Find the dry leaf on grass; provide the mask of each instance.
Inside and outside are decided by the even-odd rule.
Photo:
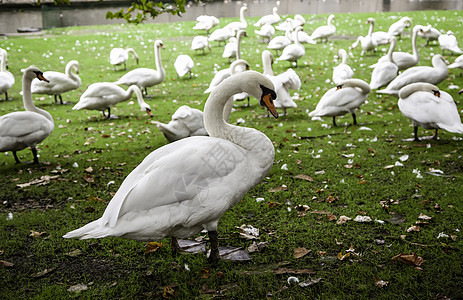
[[[160,248],[162,247],[162,243],[156,242],[148,242],[146,245],[145,251],[144,254],[146,254],[150,253],[155,252]]]
[[[418,216],[419,219],[426,220],[430,220],[433,218],[431,217],[430,217],[422,213]]]
[[[293,176],[293,178],[302,179],[307,181],[311,181],[310,182],[314,180],[312,177],[304,174],[299,174],[295,176]]]
[[[285,185],[281,185],[283,186],[279,186],[275,188],[270,189],[269,192],[274,193],[274,192],[287,191],[288,189],[289,188]]]
[[[272,270],[273,273],[277,275],[286,274],[297,274],[295,275],[302,274],[315,274],[315,271],[314,271],[310,269],[296,269],[282,268],[278,268],[280,269],[276,269]]]
[[[373,220],[368,216],[363,216],[357,215],[355,219],[353,220],[356,222],[364,223],[365,222],[370,222]]]
[[[337,255],[338,260],[342,260],[341,261],[350,256],[351,254],[351,252],[346,252],[348,253],[344,254],[341,252]]]
[[[70,292],[79,292],[84,291],[88,289],[87,285],[83,284],[77,284],[75,285],[74,285],[70,287],[69,287],[67,291]]]
[[[244,224],[239,227],[235,227],[239,229],[239,231],[240,237],[248,239],[258,239],[259,237],[259,229],[252,226],[253,225],[248,225]]]
[[[14,265],[15,264],[7,261],[1,260],[0,261],[0,265],[2,265],[6,267],[13,267]]]
[[[31,230],[30,231],[30,235],[28,235],[35,238],[40,237],[43,235],[48,235],[47,232],[39,232]]]
[[[412,252],[409,254],[402,253],[393,257],[392,260],[396,260],[403,263],[416,267],[418,267],[422,264],[424,260],[419,256],[415,253]]]
[[[35,278],[39,278],[42,277],[55,270],[55,268],[51,268],[49,269],[45,269],[37,273],[32,274],[31,276]]]
[[[299,247],[294,249],[294,258],[296,258],[297,259],[302,257],[311,252],[311,250],[309,250],[303,247]]]
[[[340,225],[345,223],[350,220],[352,219],[348,217],[343,215],[342,217],[341,215],[337,221],[337,224]]]
[[[405,231],[410,232],[418,232],[420,231],[420,227],[415,225],[412,225]]]
[[[26,183],[21,184],[17,184],[17,187],[24,188],[24,187],[28,187],[32,185],[45,185],[50,183],[51,181],[51,180],[59,178],[59,175],[49,176],[50,175],[46,175],[42,176],[38,179],[34,179]]]
[[[320,282],[321,280],[321,278],[316,278],[314,279],[309,279],[299,283],[299,286],[304,288],[305,287],[311,286],[316,284]]]
[[[382,287],[387,286],[389,282],[387,281],[385,281],[381,279],[377,276],[375,276],[375,285],[378,287]]]

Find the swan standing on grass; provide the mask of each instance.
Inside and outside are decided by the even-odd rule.
[[[211,52],[211,47],[209,43],[208,38],[204,36],[195,36],[192,41],[191,48],[193,51],[194,49],[196,53],[197,50],[202,50],[203,52],[204,55],[205,53],[205,49],[208,48]]]
[[[230,61],[233,58],[240,59],[241,41],[243,36],[247,36],[246,32],[243,30],[239,30],[237,33],[236,39],[235,37],[230,38],[230,39],[229,43],[227,43],[224,49],[222,56],[224,58],[229,58]]]
[[[315,110],[309,113],[309,117],[333,117],[333,125],[336,126],[336,116],[340,116],[351,112],[353,119],[353,124],[357,125],[356,115],[355,112],[366,100],[371,89],[369,84],[359,79],[348,79],[336,87],[330,89],[324,94],[317,105]]]
[[[275,35],[275,29],[272,25],[268,24],[264,24],[259,30],[255,30],[255,33],[261,37],[262,38],[262,42],[267,43],[269,43],[273,35],[274,33]],[[267,39],[266,41],[264,40]]]
[[[267,76],[272,82],[275,88],[276,93],[277,97],[274,104],[277,109],[282,109],[285,116],[287,113],[287,108],[296,108],[297,104],[293,100],[289,92],[290,89],[295,90],[300,89],[301,85],[301,81],[298,75],[294,70],[290,69],[280,74],[275,76],[272,68],[273,60],[273,56],[269,50],[264,50],[262,53],[263,70],[263,74]]]
[[[244,30],[247,28],[247,24],[246,20],[244,16],[244,12],[245,12],[248,10],[246,6],[242,6],[240,9],[240,21],[238,21],[232,22],[226,25],[225,25],[223,29],[232,31],[235,35],[236,34],[238,30]]]
[[[441,32],[435,28],[432,27],[432,25],[423,26],[421,25],[415,25],[422,29],[422,31],[419,31],[418,34],[419,37],[426,39],[426,45],[424,46],[428,46],[430,41],[437,41],[439,37],[441,34]]]
[[[447,131],[455,133],[463,133],[463,127],[457,107],[451,95],[444,91],[440,91],[435,85],[420,82],[411,84],[401,88],[398,94],[399,95],[398,106],[403,115],[411,120],[414,128],[414,140],[419,141],[417,133],[419,125],[425,129],[436,129],[435,134],[432,138],[437,139],[438,129],[444,129]]]
[[[217,87],[222,81],[238,72],[236,70],[238,66],[242,66],[245,70],[249,70],[249,65],[246,60],[240,59],[238,59],[231,63],[231,64],[229,68],[223,69],[217,72],[214,76],[210,83],[209,87],[203,92],[205,93],[209,93],[216,89]]]
[[[230,97],[237,93],[246,92],[261,100],[260,104],[266,107],[276,118],[278,115],[273,104],[276,97],[271,80],[253,70],[225,79],[216,90],[211,93],[204,107],[204,124],[210,137],[195,137],[185,138],[157,149],[147,156],[126,178],[108,205],[101,218],[64,235],[63,238],[102,238],[110,236],[122,237],[142,241],[159,240],[167,236],[172,237],[173,250],[180,250],[176,238],[187,238],[205,229],[208,233],[211,245],[209,261],[214,262],[220,259],[217,228],[218,222],[224,213],[238,203],[249,190],[261,182],[272,167],[275,155],[273,143],[266,135],[256,129],[236,126],[227,123],[223,117],[224,108]]]
[[[335,19],[335,17],[332,13],[328,18],[327,23],[327,25],[321,26],[315,29],[312,34],[311,36],[312,40],[319,39],[322,41],[324,40],[326,42],[328,41],[328,37],[332,35],[336,32],[336,28],[332,23],[333,19]]]
[[[223,42],[224,42],[231,38],[235,36],[235,32],[232,30],[224,28],[219,28],[214,31],[211,34],[208,39],[209,42],[217,41],[220,47],[222,41]]]
[[[155,122],[157,126],[162,133],[169,142],[173,142],[187,137],[194,136],[207,136],[208,134],[204,126],[203,116],[203,112],[198,109],[192,108],[186,105],[182,105],[184,106],[179,107],[176,112],[172,116],[171,121],[167,124],[157,121]]]
[[[133,56],[138,66],[139,60],[138,56],[133,48],[129,48],[125,49],[121,48],[113,48],[110,52],[110,62],[113,66],[113,70],[116,70],[116,66],[118,66],[123,64],[124,65],[124,69],[122,70],[126,70],[126,63],[129,57],[130,52]]]
[[[278,9],[277,7],[273,7],[273,13],[269,15],[266,15],[260,18],[260,19],[253,25],[257,27],[261,27],[264,25],[272,25],[279,22],[281,19],[279,15],[278,14]]]
[[[24,149],[29,146],[34,156],[33,162],[38,164],[37,150],[35,146],[51,134],[54,128],[54,122],[51,114],[44,110],[36,107],[33,103],[31,92],[31,83],[34,78],[40,80],[47,81],[43,74],[38,68],[31,66],[23,71],[22,84],[23,103],[26,111],[22,111],[9,113],[0,117],[0,152],[12,151],[15,159],[16,163],[20,163],[16,152]]]
[[[106,82],[101,82],[99,83],[94,83],[90,85],[80,98],[79,102],[73,107],[73,110],[79,110],[83,109],[92,110],[97,110],[102,111],[103,115],[105,116],[104,112],[107,108],[108,112],[107,119],[111,118],[110,108],[118,103],[126,101],[131,98],[133,93],[135,93],[139,105],[142,111],[146,111],[152,118],[151,108],[143,99],[140,89],[135,85],[131,85],[126,91],[114,83]]]
[[[194,63],[192,59],[189,55],[178,55],[175,62],[174,63],[174,67],[179,77],[183,77],[185,74],[189,73],[189,78],[193,77],[192,76],[191,71],[194,66]]]
[[[207,35],[209,34],[209,30],[213,27],[219,24],[220,22],[218,18],[214,16],[202,15],[200,17],[199,15],[196,19],[197,22],[193,28],[195,30],[205,30]]]
[[[398,66],[399,70],[407,69],[416,65],[419,61],[420,57],[417,46],[417,35],[422,29],[416,25],[413,29],[412,40],[412,54],[405,52],[392,52],[392,58],[395,64]],[[389,60],[388,55],[385,55],[378,60],[378,63],[383,62]],[[374,69],[377,64],[374,64],[369,67]]]
[[[7,55],[7,51],[1,48],[0,49],[0,94],[5,94],[5,100],[8,100],[8,95],[7,91],[12,87],[15,82],[15,80],[14,75],[10,72],[6,70]]]
[[[333,70],[332,79],[335,84],[339,84],[345,80],[347,79],[351,79],[352,78],[354,73],[352,69],[347,63],[348,54],[347,53],[344,49],[339,49],[338,54],[339,58],[341,58],[341,63],[334,67]]]
[[[382,90],[377,90],[377,93],[381,93],[392,94],[397,95],[400,89],[405,86],[412,83],[421,82],[425,82],[430,83],[436,85],[445,79],[448,75],[448,69],[447,64],[445,60],[440,54],[436,54],[432,59],[432,63],[433,67],[425,66],[421,66],[413,67],[408,69],[403,72],[390,82],[386,88]]]
[[[115,83],[129,86],[134,84],[138,86],[142,91],[143,89],[146,96],[147,94],[147,87],[151,87],[164,81],[166,75],[163,65],[162,67],[160,48],[163,48],[163,44],[161,40],[156,40],[154,43],[154,48],[156,69],[144,68],[138,68],[130,71],[124,75],[117,81]]]
[[[377,41],[372,36],[373,31],[374,27],[374,23],[375,19],[373,18],[368,18],[367,20],[367,24],[370,24],[368,32],[366,36],[359,36],[355,42],[350,47],[355,48],[360,42],[362,49],[361,55],[364,55],[365,52],[372,51],[376,52],[376,48],[378,45]]]
[[[438,37],[438,41],[442,50],[443,55],[446,49],[447,50],[458,54],[462,54],[463,52],[459,47],[458,44],[457,40],[453,32],[449,30],[446,34],[442,34]]]
[[[400,20],[392,24],[389,28],[388,32],[389,36],[397,36],[400,38],[401,38],[401,34],[405,31],[404,30],[412,25],[412,21],[411,18],[407,17],[402,17]]]
[[[47,71],[43,73],[44,77],[48,79],[48,81],[41,81],[37,78],[32,81],[32,87],[31,85],[32,94],[41,94],[54,95],[55,103],[57,103],[57,96],[60,100],[60,104],[64,104],[62,98],[61,94],[79,88],[81,85],[81,78],[77,75],[79,72],[79,64],[77,60],[72,60],[65,66],[65,73],[63,73],[52,71]],[[73,70],[77,73],[75,74],[71,71]]]
[[[387,60],[383,61],[377,63],[371,75],[371,79],[370,84],[371,89],[377,89],[381,87],[385,86],[390,82],[397,76],[399,68],[398,67],[393,59],[393,54],[396,44],[396,37],[391,35],[390,40],[390,47],[386,56]]]
[[[449,69],[458,68],[459,68],[463,69],[463,55],[461,55],[455,59],[454,63],[453,63],[449,65],[448,66]]]
[[[300,26],[296,28],[294,36],[294,43],[289,45],[284,48],[281,55],[278,59],[279,60],[286,60],[290,62],[295,62],[297,68],[297,60],[301,58],[301,57],[305,55],[305,49],[303,45],[299,42],[298,36],[298,32],[302,30],[302,26],[301,28]]]

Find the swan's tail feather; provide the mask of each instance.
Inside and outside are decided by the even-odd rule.
[[[463,124],[461,123],[457,124],[455,124],[451,126],[450,126],[443,124],[438,124],[440,128],[444,129],[445,130],[450,132],[455,133],[463,134]]]
[[[77,229],[69,232],[64,235],[63,234],[63,238],[77,238],[82,239],[97,238],[101,238],[106,237],[111,235],[110,233],[111,229],[110,228],[101,226],[101,224],[100,220],[96,220],[92,222],[83,226],[83,227]]]

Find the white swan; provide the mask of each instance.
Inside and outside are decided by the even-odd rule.
[[[161,147],[149,154],[126,178],[108,205],[101,218],[64,235],[63,238],[102,238],[110,236],[122,237],[142,241],[159,240],[167,236],[172,237],[172,245],[178,250],[177,238],[186,238],[198,233],[204,229],[208,231],[211,245],[210,261],[217,261],[219,257],[217,226],[222,214],[239,202],[250,189],[260,183],[272,167],[274,158],[274,146],[264,133],[252,128],[240,127],[226,123],[223,117],[224,106],[232,95],[245,91],[259,99],[261,104],[266,106],[276,118],[277,114],[272,101],[276,97],[271,81],[261,74],[253,71],[249,71],[242,74],[235,75],[222,82],[219,87],[209,96],[204,109],[204,123],[210,137],[189,137]]]
[[[6,69],[7,55],[7,51],[1,48],[0,49],[0,94],[5,94],[5,100],[8,100],[8,95],[7,91],[12,87],[15,82],[15,79],[13,74]]]
[[[173,142],[187,137],[194,136],[207,136],[208,134],[204,126],[203,116],[203,112],[198,109],[192,108],[186,105],[182,105],[184,106],[179,107],[176,112],[172,116],[171,121],[167,124],[157,121],[155,122],[157,126],[162,133],[169,142]]]
[[[213,91],[222,81],[229,77],[233,74],[237,73],[236,68],[239,66],[243,66],[245,70],[249,70],[249,65],[245,60],[241,59],[237,59],[231,63],[230,67],[219,71],[216,73],[210,83],[209,87],[203,92],[205,93],[209,93]]]
[[[117,81],[114,83],[125,85],[136,85],[147,94],[147,88],[151,87],[164,81],[166,74],[163,66],[162,65],[160,48],[163,48],[163,44],[161,40],[156,40],[154,43],[154,48],[156,69],[144,68],[138,68],[130,71],[124,75]]]
[[[459,68],[463,69],[463,55],[459,55],[461,56],[457,57],[453,63],[449,65],[448,66],[449,69],[458,68]]]
[[[261,37],[263,42],[265,42],[265,39],[267,39],[266,43],[270,42],[270,41],[272,37],[275,33],[275,29],[272,25],[268,24],[264,24],[259,30],[255,30],[255,33]]]
[[[116,85],[118,84],[107,82],[92,83],[81,96],[79,102],[71,109],[76,110],[86,109],[89,110],[97,110],[102,111],[103,115],[105,110],[108,110],[107,118],[111,118],[110,108],[118,103],[126,101],[131,98],[133,93],[135,93],[139,105],[142,111],[146,111],[152,117],[151,108],[144,100],[141,92],[137,85],[130,85],[127,91]]]
[[[277,97],[274,102],[275,107],[278,109],[282,109],[285,116],[287,113],[287,108],[296,108],[297,105],[292,98],[289,92],[290,89],[295,90],[300,89],[301,85],[301,81],[298,75],[294,70],[290,69],[276,76],[275,76],[272,68],[273,60],[273,56],[269,50],[264,50],[262,53],[263,70],[263,74],[267,76],[272,82],[275,88],[276,93]]]
[[[437,38],[443,54],[445,50],[449,50],[450,51],[458,54],[462,54],[463,52],[458,46],[458,42],[454,34],[450,29],[446,34],[442,34]]]
[[[243,36],[247,36],[246,32],[243,30],[239,30],[237,33],[236,39],[235,37],[230,38],[230,39],[229,43],[227,43],[224,49],[222,56],[224,58],[229,58],[230,61],[233,58],[240,59],[241,43],[242,38]]]
[[[244,12],[245,12],[248,10],[246,6],[242,6],[240,9],[240,21],[231,22],[223,27],[224,29],[233,31],[235,35],[238,30],[244,30],[247,28],[247,24],[246,20],[244,16]]]
[[[194,66],[194,63],[192,59],[189,55],[178,55],[175,62],[174,63],[174,67],[179,77],[183,77],[185,74],[189,73],[189,78],[191,78],[191,71]]]
[[[371,89],[377,89],[381,87],[385,86],[390,82],[397,76],[399,68],[393,59],[393,54],[396,44],[396,37],[391,35],[390,40],[390,47],[387,54],[387,61],[382,61],[377,63],[371,75],[371,79],[370,84]]]
[[[376,52],[376,48],[378,45],[377,40],[372,37],[372,34],[374,29],[374,25],[375,19],[373,18],[368,18],[367,20],[367,24],[370,24],[368,32],[366,36],[359,36],[355,42],[350,46],[354,49],[360,43],[362,50],[361,54],[363,55],[365,52],[372,51]]]
[[[435,28],[432,27],[432,25],[423,26],[421,25],[415,25],[422,29],[422,31],[419,31],[418,34],[419,37],[426,39],[426,46],[428,46],[430,41],[437,41],[438,39],[441,34],[441,32]]]
[[[301,57],[305,55],[305,50],[304,46],[300,43],[298,37],[298,32],[303,29],[300,26],[296,28],[294,36],[294,43],[289,45],[284,48],[281,55],[278,59],[279,60],[286,60],[290,62],[295,62],[297,68],[297,60],[301,58]]]
[[[196,51],[198,50],[202,50],[203,52],[203,54],[205,54],[205,50],[207,47],[210,51],[211,50],[211,46],[210,46],[208,38],[204,36],[195,36],[192,41],[191,45],[191,49]]]
[[[444,129],[447,131],[457,133],[463,133],[463,127],[457,107],[451,95],[444,91],[439,90],[435,85],[420,82],[411,84],[401,88],[398,94],[399,98],[398,102],[398,106],[403,115],[410,119],[414,127],[414,141],[420,141],[417,134],[418,126],[428,129],[436,129],[433,139],[437,139],[438,129]]]
[[[235,36],[235,32],[234,31],[227,28],[218,28],[212,32],[208,39],[209,42],[217,41],[220,47],[221,42],[224,42],[231,38]]]
[[[401,38],[401,34],[405,31],[404,30],[412,25],[412,19],[406,16],[404,17],[403,17],[398,21],[389,26],[388,34],[391,36],[399,36],[399,38]]]
[[[328,41],[328,37],[332,35],[336,32],[336,28],[332,23],[333,19],[335,19],[335,17],[332,13],[328,18],[327,23],[327,25],[321,26],[315,29],[312,34],[311,36],[312,40],[320,39],[322,42],[323,40],[326,42]]]
[[[41,81],[37,78],[32,81],[31,90],[33,94],[41,94],[54,95],[55,103],[57,103],[57,97],[59,97],[61,105],[63,102],[61,94],[79,88],[81,85],[81,78],[77,75],[79,72],[79,64],[77,60],[72,60],[68,62],[65,68],[65,73],[63,73],[52,71],[48,71],[44,72],[44,77],[48,79],[48,81]],[[77,73],[75,74],[71,71],[73,70]]]
[[[219,24],[220,22],[218,18],[214,16],[204,15],[200,15],[202,16],[198,16],[196,19],[197,22],[193,28],[195,30],[205,30],[207,35],[209,34],[209,30],[213,27]]]
[[[339,84],[345,80],[347,79],[351,79],[352,78],[354,74],[352,69],[347,63],[348,54],[347,53],[344,49],[339,49],[338,54],[339,58],[341,58],[341,62],[336,66],[333,69],[332,79],[335,84]]]
[[[430,83],[436,85],[445,79],[448,75],[448,69],[447,64],[445,60],[440,54],[435,54],[432,59],[432,63],[433,67],[427,66],[418,66],[410,68],[404,71],[388,84],[386,88],[382,90],[377,90],[377,93],[381,93],[392,94],[397,95],[398,91],[403,87],[409,84],[417,82],[425,82]]]
[[[366,100],[370,91],[371,91],[369,84],[359,79],[348,79],[336,87],[329,89],[322,97],[317,105],[315,110],[309,113],[309,117],[333,117],[333,125],[336,126],[336,122],[335,120],[336,116],[340,116],[351,112],[353,119],[353,124],[357,125],[356,115],[356,111]]]
[[[403,70],[414,66],[419,63],[420,56],[418,51],[417,42],[417,35],[422,29],[416,25],[413,29],[412,40],[412,54],[405,52],[396,52],[398,51],[392,53],[392,58],[395,64],[398,66],[399,70]],[[379,59],[377,63],[383,62],[389,60],[387,54]],[[369,67],[374,69],[377,64],[374,64]]]
[[[277,36],[271,39],[268,44],[267,47],[268,49],[275,50],[277,55],[279,50],[283,50],[286,46],[290,45],[292,42],[288,36],[291,35],[291,31],[289,30],[287,30],[285,36]]]
[[[36,107],[33,103],[31,92],[31,83],[34,78],[41,80],[47,81],[43,74],[38,68],[31,66],[23,71],[22,83],[23,101],[24,107],[27,111],[21,111],[9,113],[0,117],[0,152],[12,151],[17,164],[21,162],[18,158],[16,152],[24,149],[29,146],[34,156],[34,163],[38,163],[38,161],[36,145],[42,141],[51,134],[54,128],[54,122],[51,114],[44,110]]]
[[[131,53],[136,61],[137,66],[139,62],[139,60],[138,56],[133,48],[129,48],[125,49],[121,48],[113,48],[110,52],[110,64],[112,64],[115,71],[116,67],[116,66],[124,64],[124,70],[126,70],[126,63],[129,57],[129,53]]]
[[[279,22],[281,19],[279,15],[278,14],[278,9],[277,7],[273,7],[272,14],[263,16],[254,24],[254,26],[259,27],[260,27],[267,24],[270,25],[272,25]]]

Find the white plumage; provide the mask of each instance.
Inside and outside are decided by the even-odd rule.
[[[208,38],[204,36],[195,36],[192,41],[191,45],[191,49],[196,51],[197,50],[202,50],[204,55],[205,53],[205,49],[207,48],[211,49]]]
[[[437,41],[439,36],[441,35],[441,32],[435,28],[432,27],[432,25],[423,26],[421,25],[415,25],[422,29],[422,31],[418,31],[418,36],[422,38],[426,39],[426,46],[428,46],[430,41]]]
[[[167,236],[174,238],[188,238],[204,229],[209,232],[211,247],[210,260],[214,261],[219,259],[217,232],[217,225],[222,214],[239,202],[249,190],[255,186],[266,176],[273,164],[274,156],[274,147],[271,141],[261,132],[255,129],[235,126],[226,123],[223,117],[224,106],[232,95],[244,91],[256,97],[277,117],[272,101],[275,97],[272,84],[266,77],[256,72],[251,71],[229,78],[221,83],[220,87],[209,96],[204,108],[204,124],[211,137],[195,137],[185,138],[157,149],[147,156],[126,178],[108,205],[101,218],[64,235],[63,238],[101,238],[111,236],[123,237],[143,241],[159,240]]]
[[[463,52],[458,46],[458,42],[453,32],[449,30],[446,34],[442,34],[438,37],[438,41],[443,52],[446,50],[459,54],[462,54]]]
[[[8,100],[8,95],[7,91],[12,87],[15,82],[15,80],[14,75],[10,72],[6,70],[7,56],[7,51],[4,49],[0,48],[0,92],[1,94],[5,94],[5,100]]]
[[[390,47],[386,56],[386,60],[377,63],[373,71],[372,70],[370,85],[371,89],[377,89],[381,87],[385,86],[390,82],[397,76],[399,68],[393,59],[393,54],[396,44],[396,37],[391,35],[390,39],[391,43],[390,42]]]
[[[178,55],[175,62],[174,63],[174,67],[178,75],[178,76],[183,77],[185,74],[189,73],[191,79],[191,71],[194,66],[194,63],[192,59],[189,55]]]
[[[279,15],[278,14],[278,9],[277,7],[273,7],[272,14],[261,17],[253,26],[260,27],[267,24],[268,25],[272,25],[279,22],[281,19]]]
[[[23,101],[24,107],[27,111],[21,111],[9,113],[0,117],[0,152],[12,151],[17,164],[21,162],[18,158],[16,152],[24,149],[30,147],[34,157],[34,163],[38,163],[36,145],[42,141],[51,134],[54,128],[54,122],[51,114],[44,110],[36,107],[33,103],[31,92],[31,83],[34,78],[45,81],[47,80],[39,69],[31,66],[23,71],[22,83]]]
[[[235,32],[234,31],[227,28],[218,28],[212,32],[208,39],[209,42],[217,41],[219,44],[220,46],[221,42],[223,42],[227,41],[230,38],[235,36]]]
[[[453,63],[449,65],[448,66],[449,69],[458,68],[459,68],[463,69],[463,55],[459,55],[461,56],[457,57]]]
[[[362,50],[361,54],[363,55],[365,52],[372,51],[376,52],[376,47],[378,46],[378,42],[377,41],[372,35],[374,29],[374,25],[375,19],[373,18],[368,18],[367,20],[367,24],[370,24],[368,32],[366,36],[359,36],[357,39],[351,46],[353,48],[357,47],[359,43],[360,43]]]
[[[355,112],[366,100],[370,91],[371,91],[370,86],[362,80],[358,79],[348,79],[339,85],[328,90],[322,97],[317,105],[315,110],[309,113],[309,117],[333,117],[333,125],[336,126],[335,117],[343,115],[347,113],[351,113],[353,117],[353,125],[357,124]]]
[[[305,55],[305,49],[303,45],[299,42],[298,37],[298,32],[303,29],[300,26],[296,28],[294,36],[294,43],[289,45],[284,48],[282,53],[278,60],[286,60],[291,62],[295,62],[297,68],[297,60],[301,58],[301,57]]]
[[[80,110],[82,109],[102,111],[104,116],[104,112],[107,108],[108,112],[107,118],[111,117],[110,108],[118,103],[126,101],[131,98],[133,93],[136,95],[138,103],[142,111],[146,111],[152,117],[151,108],[144,100],[141,92],[137,85],[130,85],[127,91],[118,86],[117,84],[108,82],[101,82],[99,83],[94,83],[90,85],[80,98],[79,102],[73,107],[73,110]]]
[[[49,82],[45,81],[41,81],[36,78],[32,82],[31,91],[32,89],[32,94],[41,94],[54,95],[55,101],[57,104],[57,97],[59,97],[61,105],[63,102],[61,94],[79,88],[81,85],[81,78],[77,75],[79,72],[79,64],[77,60],[72,60],[68,62],[65,68],[65,73],[56,72],[54,71],[48,71],[44,72],[44,77],[48,79]],[[75,70],[76,74],[71,71]]]
[[[211,92],[224,80],[237,72],[237,70],[236,70],[238,66],[243,66],[246,70],[250,69],[248,64],[245,60],[241,59],[237,59],[231,63],[230,67],[219,71],[216,73],[210,83],[209,87],[203,92],[205,93],[209,93]]]
[[[447,131],[457,133],[463,133],[463,127],[457,107],[451,95],[444,91],[439,90],[435,85],[420,82],[411,84],[401,88],[398,94],[399,98],[398,102],[398,106],[403,115],[410,119],[414,127],[414,139],[418,142],[417,130],[418,126],[428,129],[436,129],[434,137],[436,140],[438,129],[444,129]]]
[[[352,78],[354,73],[352,69],[347,63],[348,54],[347,53],[344,49],[339,49],[338,54],[339,58],[341,58],[341,62],[336,66],[333,69],[332,79],[335,84],[339,84],[345,80],[347,79],[351,79]]]
[[[244,30],[247,28],[247,24],[246,20],[244,16],[244,12],[245,12],[248,10],[246,6],[242,6],[240,9],[240,14],[239,12],[240,17],[240,21],[231,22],[223,27],[224,29],[232,31],[235,35],[238,31],[239,30]]]
[[[274,34],[275,34],[275,29],[272,25],[268,24],[264,24],[259,30],[255,30],[255,33],[261,37],[264,42],[269,42]]]
[[[151,87],[164,81],[166,75],[163,65],[162,67],[160,47],[161,49],[163,46],[162,40],[155,40],[154,45],[155,61],[156,69],[144,68],[138,68],[130,71],[124,75],[117,81],[115,82],[116,84],[131,85],[136,85],[147,94],[147,88]]]
[[[311,36],[312,40],[320,39],[321,40],[326,42],[328,41],[328,37],[332,35],[336,32],[336,28],[332,23],[332,22],[335,18],[335,16],[331,14],[328,18],[327,21],[327,25],[321,26],[317,28],[313,31]]]
[[[399,36],[399,38],[400,38],[405,29],[406,28],[410,27],[412,24],[412,19],[406,16],[404,17],[403,17],[398,21],[389,26],[388,34],[391,36]]]
[[[290,31],[289,29],[284,36],[277,36],[271,39],[268,44],[267,47],[268,49],[275,50],[278,55],[278,51],[283,49],[287,46],[291,44],[292,41],[290,40],[288,36],[291,34]]]
[[[114,68],[119,65],[124,65],[124,70],[126,70],[126,63],[129,57],[129,53],[131,53],[136,61],[137,66],[139,62],[139,60],[138,56],[133,48],[129,48],[125,49],[121,48],[113,48],[110,52],[110,64],[112,64]]]
[[[203,116],[203,112],[198,109],[192,108],[186,105],[182,105],[184,106],[179,107],[176,112],[172,116],[171,121],[167,124],[160,122],[156,122],[157,126],[169,142],[173,142],[187,137],[194,136],[207,136],[208,134],[204,126]]]

